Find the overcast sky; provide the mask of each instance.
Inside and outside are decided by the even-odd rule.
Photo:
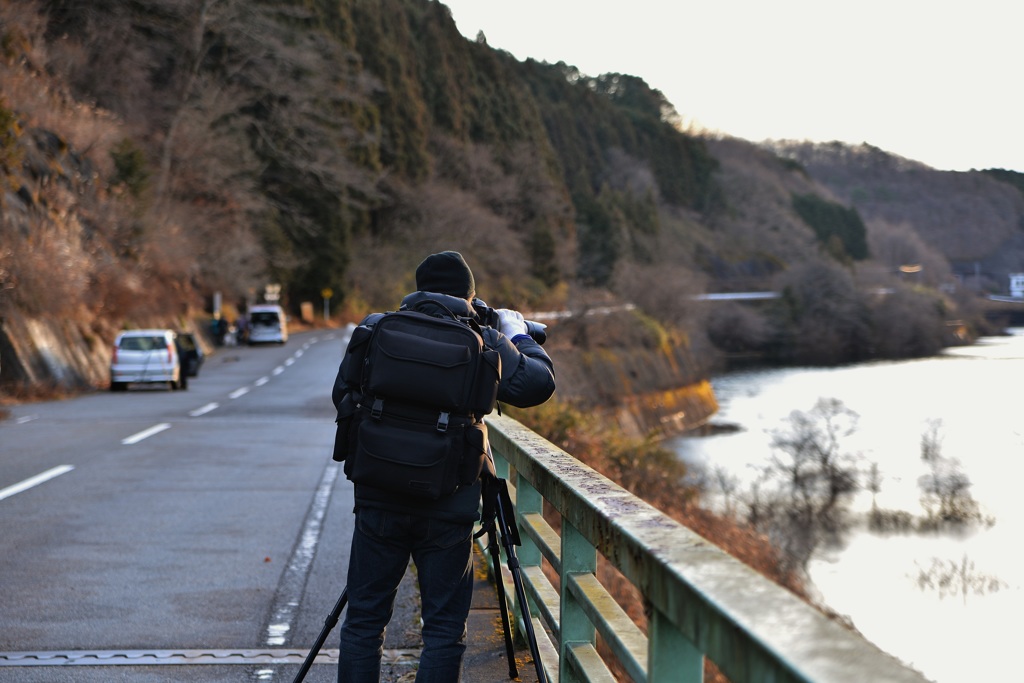
[[[1024,172],[1024,0],[856,0],[624,0],[444,0],[461,32],[472,40],[482,29],[491,47],[508,51],[519,60],[564,61],[587,75],[616,72],[637,76],[662,92],[688,123],[753,141],[768,139],[863,142],[943,170],[1003,168]]]

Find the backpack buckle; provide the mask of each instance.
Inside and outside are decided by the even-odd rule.
[[[449,421],[449,412],[441,412],[439,416],[438,421],[436,425],[436,430],[442,433],[446,432],[448,427]]]
[[[383,399],[379,398],[375,398],[372,405],[371,410],[371,417],[374,419],[380,419],[383,411]]]

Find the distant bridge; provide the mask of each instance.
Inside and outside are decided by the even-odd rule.
[[[780,296],[780,292],[766,291],[756,291],[752,292],[709,293],[696,295],[690,298],[695,300],[706,301],[745,300],[762,300],[775,299]]]

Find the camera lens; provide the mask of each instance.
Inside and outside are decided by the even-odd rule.
[[[546,340],[546,325],[528,320],[524,320],[526,326],[527,332],[538,344],[543,345]]]

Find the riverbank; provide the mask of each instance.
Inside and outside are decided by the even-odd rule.
[[[742,500],[771,456],[771,432],[784,426],[792,410],[808,411],[820,397],[835,397],[858,415],[856,432],[843,442],[843,452],[858,457],[859,480],[865,486],[872,462],[878,464],[881,483],[877,496],[865,487],[856,498],[851,512],[862,519],[873,505],[923,519],[921,479],[930,470],[921,459],[921,435],[938,419],[941,454],[957,465],[985,519],[994,518],[995,526],[971,525],[955,533],[872,533],[862,527],[847,536],[842,546],[820,550],[812,559],[808,575],[827,606],[846,617],[866,637],[939,683],[956,683],[967,680],[1003,680],[1015,666],[1008,627],[1024,603],[1024,562],[1016,551],[1024,526],[1024,511],[1019,504],[1019,482],[1024,474],[1024,437],[1019,426],[1019,406],[1008,389],[1024,369],[1024,337],[1019,329],[1013,335],[983,338],[973,345],[951,348],[932,358],[867,363],[837,368],[782,368],[741,371],[711,380],[721,408],[714,422],[739,425],[739,430],[707,437],[682,436],[666,441],[684,462],[707,471],[720,468],[723,475],[734,477],[737,485],[728,498],[742,516]]]

